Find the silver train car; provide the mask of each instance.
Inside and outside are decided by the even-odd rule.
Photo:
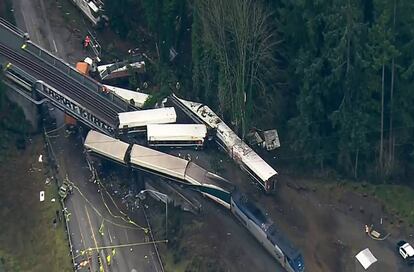
[[[233,214],[277,261],[289,272],[304,272],[305,269],[303,257],[299,251],[293,247],[287,239],[279,232],[274,223],[267,218],[259,208],[258,208],[242,194],[236,190],[232,192],[230,209]]]
[[[85,140],[84,145],[87,151],[120,164],[178,181],[187,186],[198,191],[212,200],[230,210],[231,212],[278,262],[289,272],[304,272],[304,263],[302,255],[295,249],[291,245],[277,229],[275,225],[251,202],[226,180],[206,170],[194,163],[165,153],[135,144],[129,144],[95,131],[90,130]]]
[[[96,131],[90,130],[85,140],[84,145],[87,151],[120,164],[147,172],[186,184],[195,189],[219,204],[229,209],[230,207],[230,194],[234,187],[225,179],[208,171],[194,163],[178,157],[136,144],[129,144]]]

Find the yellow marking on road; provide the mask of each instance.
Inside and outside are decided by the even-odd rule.
[[[90,218],[87,207],[86,206],[85,204],[85,209],[88,220],[89,226],[92,233],[92,237],[95,245],[96,250],[99,256],[99,253],[100,255],[98,248],[97,250],[98,246],[97,241],[93,230]],[[105,271],[104,269],[103,271]]]
[[[93,248],[89,248],[84,250],[85,251],[89,251],[105,249],[122,248],[126,247],[139,246],[151,244],[157,243],[155,244],[162,243],[167,243],[168,240],[158,240],[156,241],[142,242],[125,244],[117,245],[105,246]]]
[[[112,253],[115,255],[114,253],[116,248],[120,248],[138,246],[153,244],[166,243],[169,241],[167,240],[161,240],[151,241],[147,240],[149,241],[143,242],[132,243],[126,244],[114,245],[97,247],[93,248],[87,248],[83,250],[80,251],[80,254],[76,255],[75,258],[76,258],[83,255],[88,252],[90,252],[94,250],[111,249],[113,249]]]
[[[112,240],[111,234],[109,228],[110,227],[107,227],[108,233],[110,239],[111,245],[113,241]]]
[[[108,223],[112,223],[111,224],[122,228],[133,229],[140,229],[146,231],[148,229],[141,226],[140,226],[134,222],[129,219],[129,217],[128,216],[129,221],[124,219],[122,220],[124,221],[131,224],[135,226],[136,227],[127,226],[119,224],[116,223],[110,220],[103,217],[102,213],[98,211],[98,210],[86,197],[83,193],[78,186],[77,186],[72,182],[69,181],[71,185],[75,188],[84,199],[92,208],[95,212],[97,214],[101,217],[105,219]]]
[[[82,229],[80,225],[80,219],[79,217],[76,221],[79,228],[79,232],[81,237],[81,242],[83,246],[84,249],[86,247],[85,242],[85,240],[82,233]],[[88,258],[88,264],[90,269],[92,269],[92,265],[90,261],[89,260]]]

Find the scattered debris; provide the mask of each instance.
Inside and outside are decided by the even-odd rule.
[[[40,191],[40,202],[43,202],[45,199],[45,192],[44,191]]]
[[[53,198],[52,197],[51,202],[55,202],[56,200],[57,199]]]
[[[38,162],[43,162],[43,156],[41,155],[39,155]]]
[[[267,130],[265,131],[255,128],[254,128],[247,134],[246,138],[250,145],[256,145],[266,149],[266,150],[270,151],[280,147],[280,143],[278,134],[276,129]]]

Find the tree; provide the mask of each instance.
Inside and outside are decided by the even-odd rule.
[[[229,115],[237,130],[241,130],[243,137],[253,114],[255,97],[265,97],[268,89],[265,83],[266,72],[274,63],[274,57],[277,41],[274,28],[269,20],[270,16],[261,2],[249,0],[205,0],[196,3],[197,12],[200,16],[202,29],[207,47],[205,51],[214,54],[213,60],[217,62],[219,71],[217,85],[220,110],[223,115]]]

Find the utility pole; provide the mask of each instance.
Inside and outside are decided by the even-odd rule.
[[[385,65],[384,60],[383,58],[382,71],[382,80],[381,99],[381,127],[380,144],[379,161],[380,171],[381,177],[383,174],[383,148],[384,128],[384,85],[385,69]]]
[[[395,68],[395,59],[394,54],[392,58],[391,71],[390,102],[390,111],[389,132],[389,145],[388,149],[389,157],[389,166],[391,171],[391,169],[393,164],[394,152],[394,146],[393,141],[394,143],[393,130],[392,132],[393,126],[393,96],[394,90]],[[394,39],[395,34],[396,14],[396,5],[397,0],[394,0],[393,13],[393,41],[395,41],[395,37]]]

